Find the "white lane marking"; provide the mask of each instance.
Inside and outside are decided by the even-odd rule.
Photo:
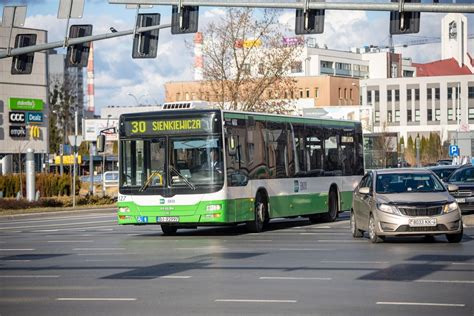
[[[325,243],[367,243],[367,241],[363,240],[317,240],[318,242]]]
[[[215,302],[234,302],[253,303],[297,303],[297,300],[266,300],[246,299],[216,299]]]
[[[348,235],[351,233],[342,233],[326,232],[306,232],[304,233],[298,233],[301,235]]]
[[[27,248],[19,249],[21,248],[16,249],[0,248],[0,251],[35,251],[36,249],[31,248]]]
[[[38,230],[32,231],[36,233],[39,232],[57,232],[60,230],[56,229],[49,229],[47,230]]]
[[[135,301],[138,299],[136,298],[56,298],[57,301]]]
[[[50,243],[90,243],[95,242],[92,240],[51,240],[46,242]]]
[[[278,250],[283,251],[330,251],[335,249],[331,249],[313,248],[281,248]]]
[[[8,263],[12,262],[16,263],[21,262],[29,262],[32,260],[14,260],[16,259],[10,260],[6,260],[0,259],[0,261],[3,261]]]
[[[217,246],[209,246],[207,247],[193,247],[195,248],[188,247],[174,248],[177,250],[226,250],[229,248]]]
[[[333,263],[350,264],[387,264],[390,262],[382,261],[331,261],[327,260],[329,261],[319,261],[322,263]]]
[[[332,280],[332,278],[314,277],[259,277],[260,280],[318,280],[327,281]]]
[[[474,284],[474,281],[470,280],[416,280],[413,282],[424,283],[446,283],[463,284]]]
[[[474,263],[472,262],[454,262],[450,264],[457,265],[474,265]]]
[[[49,217],[44,219],[18,220],[14,220],[4,221],[0,222],[0,225],[7,224],[22,224],[26,223],[43,222],[59,221],[78,218],[79,219],[84,219],[105,218],[107,217],[116,218],[116,215],[112,214],[103,214],[105,215],[89,216],[86,215],[82,216],[75,216],[55,217],[53,218]]]
[[[109,220],[108,221],[104,221],[84,222],[76,222],[60,224],[56,224],[38,225],[31,226],[7,227],[1,227],[0,230],[23,229],[28,228],[34,228],[49,227],[54,226],[52,227],[63,226],[76,226],[84,224],[109,223],[117,221],[113,220]],[[81,229],[85,229],[82,226]]]
[[[183,276],[175,275],[177,276],[170,275],[168,276],[162,276],[159,278],[164,279],[188,279],[192,277],[193,276]]]
[[[59,275],[0,275],[0,278],[58,278],[61,276]]]
[[[412,302],[378,302],[375,304],[380,305],[399,305],[418,306],[434,306],[453,307],[463,307],[466,305],[464,304],[459,304],[439,303],[432,303]]]
[[[77,256],[105,256],[122,255],[136,255],[136,253],[83,253],[81,254],[77,254]]]
[[[96,251],[113,250],[125,250],[125,248],[73,248],[73,251]]]

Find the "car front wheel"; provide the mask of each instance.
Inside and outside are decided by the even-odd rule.
[[[355,238],[359,238],[363,237],[363,231],[359,229],[358,228],[355,217],[354,211],[351,211],[350,218],[350,224],[352,236]]]
[[[463,237],[463,230],[461,225],[461,231],[459,233],[453,234],[446,234],[446,237],[449,243],[457,243],[461,242],[461,241]]]
[[[379,243],[384,241],[384,238],[380,236],[377,235],[376,230],[376,223],[374,218],[372,214],[371,213],[369,220],[368,230],[369,238],[372,243]]]

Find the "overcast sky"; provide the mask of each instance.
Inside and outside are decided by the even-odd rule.
[[[99,108],[109,105],[135,105],[135,100],[126,94],[132,93],[144,103],[162,102],[164,98],[164,82],[193,80],[193,52],[186,46],[185,41],[192,42],[192,35],[170,35],[170,29],[160,31],[158,57],[154,59],[131,59],[132,36],[128,36],[95,42],[95,68],[96,114],[100,113]],[[389,12],[378,13],[359,11],[326,11],[325,34],[315,36],[319,45],[325,44],[331,49],[348,50],[352,47],[360,47],[366,45],[388,45],[389,25]],[[124,5],[113,5],[104,0],[86,0],[84,18],[71,20],[71,24],[93,24],[93,34],[100,34],[110,32],[109,28],[113,26],[117,31],[133,29],[135,10],[126,9]],[[22,0],[18,1],[0,0],[3,5],[23,3],[28,5],[26,27],[48,30],[48,42],[62,40],[65,34],[66,20],[57,20],[58,0]],[[395,44],[408,42],[427,37],[440,37],[440,22],[444,14],[436,14],[422,13],[420,34],[393,37]],[[418,62],[429,62],[440,58],[440,43],[414,46],[396,50]],[[203,30],[208,21],[214,20],[225,13],[221,8],[200,8],[199,30]],[[160,6],[146,11],[161,13],[161,24],[169,23],[171,6]],[[285,10],[281,12],[280,23],[293,27],[295,13],[291,10]],[[471,14],[469,18],[468,34],[474,34],[474,19]],[[468,50],[472,53],[474,40],[470,40]]]

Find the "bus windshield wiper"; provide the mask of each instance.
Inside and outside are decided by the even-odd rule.
[[[179,176],[179,177],[183,179],[183,180],[192,190],[196,190],[196,187],[184,176],[174,167],[170,165],[169,167],[171,172],[173,172]]]
[[[143,192],[150,184],[155,176],[158,176],[160,179],[160,183],[162,186],[163,179],[161,173],[158,171],[154,171],[156,172],[152,172],[143,185],[140,187],[139,192]]]

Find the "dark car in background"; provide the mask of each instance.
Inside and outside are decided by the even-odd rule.
[[[449,184],[455,184],[459,189],[451,194],[456,200],[463,214],[474,213],[474,166],[470,165],[465,165],[460,167],[452,173],[446,182]]]
[[[457,169],[460,167],[457,165],[436,165],[438,166],[434,166],[428,167],[426,168],[432,171],[444,182],[446,182],[451,174]]]

